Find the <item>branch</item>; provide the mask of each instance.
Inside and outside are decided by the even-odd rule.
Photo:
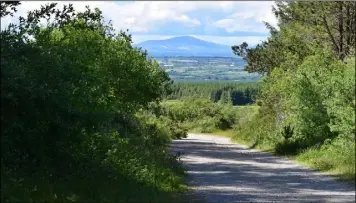
[[[343,44],[344,38],[343,39],[344,35],[343,28],[344,30],[343,8],[343,2],[338,2],[339,6],[338,11],[339,9],[338,16],[338,22],[339,26],[338,30],[339,34],[339,59],[343,60],[344,50]]]
[[[16,7],[20,5],[22,3],[18,1],[2,1],[1,3],[0,12],[0,16],[1,18],[6,16],[9,15],[13,17],[14,13],[18,12]]]
[[[322,18],[324,23],[324,25],[327,30],[328,34],[332,41],[332,43],[333,43],[335,47],[337,52],[339,52],[339,48],[335,39],[331,32],[327,22],[325,14],[324,14]]]

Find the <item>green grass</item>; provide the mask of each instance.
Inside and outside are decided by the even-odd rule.
[[[336,176],[337,178],[355,183],[355,156],[354,152],[345,153],[341,154],[337,149],[331,146],[332,147],[320,149],[316,148],[311,148],[298,155],[294,157],[298,162],[302,164],[329,174]]]
[[[255,112],[256,114],[259,108],[259,106],[254,104],[250,104],[252,105],[247,105],[241,106],[243,105],[234,106],[232,107],[239,109],[248,109],[253,111],[252,113],[254,116]],[[251,116],[250,114],[249,116]]]
[[[161,103],[164,103],[170,105],[175,104],[181,102],[180,100],[166,100]]]
[[[356,147],[349,146],[350,151],[344,152],[347,150],[339,150],[339,146],[329,146],[321,148],[311,148],[299,153],[295,155],[280,155],[275,152],[274,145],[267,142],[262,142],[256,145],[256,143],[251,139],[246,139],[245,137],[241,136],[233,129],[227,130],[215,130],[209,133],[203,133],[208,135],[221,136],[231,138],[231,142],[242,144],[252,148],[267,152],[273,153],[274,155],[288,158],[293,160],[300,164],[311,168],[324,173],[331,175],[336,178],[348,182],[355,183],[355,150],[351,151]],[[200,132],[196,130],[191,131],[192,132]]]

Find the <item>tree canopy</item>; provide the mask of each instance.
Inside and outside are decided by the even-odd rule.
[[[355,52],[355,37],[356,29],[355,25],[356,13],[356,6],[355,2],[325,2],[321,3],[313,2],[300,2],[296,1],[286,2],[281,2],[276,2],[276,6],[272,9],[278,20],[278,25],[279,29],[273,27],[266,22],[266,26],[270,31],[270,37],[253,48],[249,48],[246,42],[239,45],[232,46],[233,53],[244,58],[247,63],[246,70],[250,72],[266,73],[270,74],[272,70],[287,62],[286,58],[294,57],[297,63],[301,63],[305,56],[312,54],[315,49],[331,49],[335,54],[339,60],[344,61],[348,56],[352,56]]]
[[[122,31],[116,32],[110,22],[105,22],[101,10],[88,8],[83,12],[77,12],[70,3],[59,9],[56,3],[51,3],[20,17],[19,23],[10,25],[0,32],[1,40],[1,150],[2,154],[1,165],[2,171],[1,202],[35,202],[39,201],[60,202],[74,201],[87,202],[117,201],[122,202],[147,200],[154,201],[165,196],[156,196],[164,192],[161,185],[172,190],[179,190],[179,165],[165,150],[171,131],[154,120],[135,116],[143,109],[149,108],[151,104],[160,101],[170,90],[170,79],[154,60],[147,57],[147,53],[132,46],[131,36]],[[20,2],[1,2],[1,17],[13,14]],[[167,179],[174,180],[167,183]]]

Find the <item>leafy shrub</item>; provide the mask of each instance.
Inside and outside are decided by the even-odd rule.
[[[147,53],[133,47],[131,37],[122,31],[116,35],[111,25],[104,22],[101,10],[88,8],[83,12],[75,12],[72,6],[66,6],[58,10],[54,2],[37,11],[30,12],[26,18],[21,17],[19,25],[11,25],[5,30],[1,31],[1,73],[2,86],[1,97],[2,125],[1,150],[2,154],[1,165],[1,202],[143,202],[166,202],[173,192],[181,191],[181,187],[183,170],[175,158],[167,153],[167,146],[171,138],[172,131],[157,120],[142,118],[135,115],[140,109],[146,108],[153,102],[158,102],[169,91],[170,79],[155,61],[147,58]],[[49,23],[44,27],[39,24],[44,20]],[[2,7],[9,3],[1,2]]]
[[[343,139],[344,138],[336,138],[330,142],[320,147],[313,147],[308,149],[302,153],[297,157],[298,160],[307,162],[307,163],[316,168],[322,170],[328,170],[343,175],[340,177],[351,180],[354,180],[355,176],[355,142]]]
[[[217,123],[217,122],[216,118],[208,117],[206,117],[198,121],[198,125],[200,126],[202,134],[203,133],[210,133],[214,131],[217,126],[216,127]]]
[[[185,100],[172,103],[167,102],[162,104],[166,115],[160,114],[167,117],[174,122],[180,123],[179,126],[184,126],[185,129],[200,129],[201,132],[209,133],[214,131],[218,129],[224,130],[228,129],[232,129],[240,121],[238,120],[244,116],[239,116],[240,109],[235,107],[230,104],[220,103],[215,103],[211,101],[204,99],[198,99],[194,100]],[[246,113],[245,109],[240,111]]]
[[[279,154],[292,154],[320,169],[337,171],[350,179],[355,173],[354,165],[355,121],[355,101],[354,97],[355,91],[354,79],[355,73],[354,64],[354,58],[348,59],[344,62],[340,61],[333,55],[325,51],[321,52],[316,50],[315,54],[308,56],[296,67],[289,71],[284,68],[275,68],[264,81],[260,97],[262,105],[258,114],[252,120],[242,123],[236,127],[237,131],[236,140],[246,140],[254,146],[269,147]]]
[[[244,58],[247,63],[245,69],[251,72],[267,73],[262,83],[260,94],[257,99],[261,111],[253,119],[237,127],[238,131],[237,137],[247,140],[255,140],[258,145],[264,146],[271,142],[273,151],[284,154],[299,154],[319,168],[338,170],[354,180],[355,170],[349,163],[354,164],[354,149],[350,148],[355,145],[355,56],[354,41],[349,37],[355,35],[355,29],[351,30],[347,29],[348,25],[341,23],[354,17],[349,16],[342,16],[345,10],[351,10],[355,11],[354,4],[341,5],[339,12],[329,12],[325,16],[325,11],[332,11],[336,3],[328,3],[321,11],[319,4],[292,2],[290,3],[277,3],[274,10],[279,21],[278,30],[270,25],[266,24],[271,36],[253,48],[249,48],[246,42],[232,48],[235,54]],[[340,40],[336,42],[330,34],[330,27],[338,27]],[[293,127],[293,133],[289,130],[283,131],[284,125]],[[329,18],[330,24],[321,23],[320,18],[326,22]],[[334,20],[335,16],[339,16],[338,20]]]
[[[281,134],[283,138],[283,141],[278,142],[275,146],[275,152],[278,154],[296,154],[301,147],[299,140],[294,140],[293,137],[293,129],[289,124],[288,126],[284,126],[282,131]]]

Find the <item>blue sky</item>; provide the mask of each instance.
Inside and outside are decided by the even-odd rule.
[[[255,44],[267,38],[268,32],[262,21],[266,21],[275,26],[277,21],[271,11],[272,5],[275,3],[271,1],[262,2],[264,1],[227,1],[188,1],[184,2],[172,1],[167,2],[159,1],[152,1],[148,2],[140,1],[102,1],[98,2],[90,1],[77,1],[72,3],[77,10],[83,10],[86,5],[99,8],[103,11],[104,19],[111,20],[116,30],[124,30],[129,29],[133,37],[133,42],[138,43],[146,40],[159,39],[165,39],[177,36],[192,36],[217,43],[228,45],[240,44],[241,42],[246,41],[250,44]],[[23,2],[23,4],[19,9],[19,15],[26,13],[27,11],[46,3],[42,1],[40,2],[31,1],[29,2]],[[13,20],[12,19],[1,19],[2,27]],[[70,2],[60,1],[59,5],[66,4]]]

